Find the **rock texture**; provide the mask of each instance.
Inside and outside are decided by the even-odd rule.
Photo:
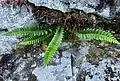
[[[45,67],[36,67],[38,68],[34,69],[33,74],[35,74],[37,76],[37,80],[40,81],[46,81],[44,80],[51,81],[65,81],[70,80],[68,81],[73,81],[72,78],[72,73],[71,58],[71,54],[67,52],[62,52],[62,58],[58,59],[61,60],[56,64],[58,65],[52,66],[54,65],[50,65]]]
[[[8,31],[18,27],[21,27],[29,25],[35,23],[35,20],[30,16],[32,15],[30,12],[29,14],[25,6],[22,6],[21,11],[20,9],[17,5],[16,8],[14,8],[11,6],[4,6],[0,5],[0,33],[5,33],[3,32]],[[0,36],[0,56],[1,54],[10,53],[12,48],[16,48],[17,47],[16,45],[18,41],[16,38],[17,37],[10,36],[12,37],[7,36],[9,37],[5,36]]]
[[[60,10],[64,12],[68,11],[73,8],[75,9],[79,9],[84,11],[88,13],[88,12],[92,12],[97,13],[105,17],[109,17],[112,18],[117,16],[117,13],[119,13],[120,5],[120,1],[118,0],[73,0],[75,1],[71,0],[54,0],[56,1],[52,0],[27,0],[32,3],[33,3],[37,6],[45,6],[51,8]]]
[[[14,51],[12,54],[8,54],[3,56],[1,56],[0,65],[0,76],[1,81],[14,81],[12,80],[19,81],[62,81],[105,81],[119,81],[120,79],[119,73],[120,69],[120,63],[119,52],[114,50],[120,50],[119,48],[115,48],[113,45],[112,48],[108,46],[104,48],[100,45],[97,45],[86,42],[79,42],[78,44],[74,44],[62,43],[64,44],[60,47],[65,50],[63,50],[60,52],[58,52],[58,55],[54,57],[49,66],[43,66],[43,60],[44,52],[42,52],[39,50],[39,46],[32,46],[19,49],[15,50]],[[61,53],[62,55],[62,56],[60,55]]]
[[[12,37],[0,36],[0,81],[120,81],[120,50],[119,46],[114,45],[110,45],[102,43],[94,42],[94,44],[90,42],[85,42],[85,41],[74,44],[68,43],[64,43],[59,47],[63,50],[60,52],[58,52],[58,55],[54,57],[50,65],[45,67],[43,65],[43,60],[44,52],[40,51],[40,47],[39,45],[35,46],[29,46],[22,48],[21,48],[16,45],[19,41],[15,38],[17,37]],[[115,0],[115,5],[109,3],[114,0],[61,0],[27,0],[37,5],[47,6],[47,7],[60,10],[64,12],[68,11],[72,8],[84,10],[86,12],[96,12],[102,15],[103,16],[112,18],[116,17],[119,18],[119,14],[120,4],[119,0]],[[17,27],[24,27],[22,26],[30,25],[36,22],[31,16],[32,14],[28,12],[25,6],[22,6],[21,11],[22,12],[19,12],[20,8],[18,7],[14,8],[11,6],[4,6],[0,5],[0,30],[6,30],[4,31],[0,31],[1,32],[3,32],[11,30]]]

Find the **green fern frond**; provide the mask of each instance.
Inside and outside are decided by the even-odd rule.
[[[39,36],[34,36],[26,38],[25,40],[19,43],[19,45],[28,45],[37,44],[47,39],[50,35],[43,35]]]
[[[77,35],[75,36],[77,36],[81,39],[85,39],[85,40],[87,39],[94,40],[92,39],[104,41],[111,43],[120,44],[120,42],[118,42],[116,38],[109,32],[103,31],[105,30],[97,29],[87,29],[83,30],[79,32],[74,33]]]
[[[56,51],[58,48],[62,40],[64,31],[63,28],[58,28],[56,31],[55,35],[54,36],[49,44],[47,49],[45,53],[44,60],[44,64],[47,65],[50,61],[52,57],[53,57],[56,52]]]
[[[34,27],[30,27],[18,28],[13,30],[7,33],[5,33],[5,35],[12,36],[21,36],[25,35],[23,36],[28,35],[33,36],[40,35],[49,34],[47,33],[53,31],[50,29],[46,29],[48,28],[44,29],[43,26],[34,26],[36,27],[32,26]],[[43,28],[43,29],[42,30],[42,28]]]

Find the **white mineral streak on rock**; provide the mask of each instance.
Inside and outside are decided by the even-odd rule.
[[[7,28],[9,30],[10,30],[14,28],[26,26],[32,24],[34,20],[31,18],[31,14],[29,13],[28,12],[26,8],[24,8],[24,5],[21,9],[21,13],[20,10],[20,9],[21,8],[17,7],[13,9],[13,7],[11,6],[7,7],[7,6],[2,7],[2,5],[0,5],[0,29],[4,28],[2,29]],[[9,36],[11,37],[7,36],[0,36],[0,54],[3,54],[10,53],[12,49],[16,47],[16,43],[19,41],[16,39],[16,37]],[[1,34],[1,30],[0,32]]]
[[[56,66],[47,66],[43,68],[44,67],[39,67],[34,70],[33,73],[34,74],[37,76],[38,81],[70,81],[66,79],[69,77],[72,77],[72,71],[71,67],[72,69],[71,64],[71,54],[67,52],[64,52],[62,53],[63,55],[61,59],[61,64],[59,64]]]

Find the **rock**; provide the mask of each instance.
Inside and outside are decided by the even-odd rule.
[[[107,17],[111,17],[112,18],[117,16],[117,14],[115,13],[119,12],[120,6],[120,1],[118,0],[73,0],[75,1],[71,0],[54,0],[56,1],[52,0],[27,0],[32,3],[33,3],[37,6],[45,6],[49,8],[60,10],[64,12],[69,11],[71,8],[76,9],[82,10],[88,13],[90,12],[97,13],[103,16],[109,18]]]
[[[15,80],[16,81],[25,81],[30,80],[30,73],[37,67],[42,65],[43,59],[40,59],[43,57],[40,57],[41,53],[39,49],[40,48],[35,47],[37,48],[33,47],[25,47],[27,48],[23,48],[19,49],[19,53],[17,50],[17,52],[15,51],[11,53],[13,54],[9,54],[1,55],[0,58],[1,56],[0,63],[0,77],[4,79],[4,81],[11,81],[9,80],[13,81]]]
[[[56,1],[52,0],[27,0],[32,3],[33,3],[37,6],[46,6],[46,7],[55,9],[60,10],[64,12],[66,12],[68,9],[68,5],[64,4],[63,4],[61,0],[54,0]],[[68,0],[66,0],[66,1],[67,1]]]
[[[3,54],[10,54],[11,53],[13,48],[17,48],[19,46],[16,45],[18,41],[16,38],[17,37],[11,36],[13,37],[5,36],[0,36],[0,55]]]
[[[39,67],[35,69],[34,68],[33,75],[34,73],[37,77],[37,80],[40,81],[74,81],[72,80],[68,80],[71,79],[72,75],[71,59],[71,54],[67,52],[62,52],[62,58],[59,59],[61,60],[60,63],[55,66],[51,65],[44,67]]]
[[[44,52],[42,52],[39,50],[39,46],[37,47],[33,46],[22,48],[16,51],[11,55],[12,54],[2,56],[1,61],[0,59],[0,64],[5,64],[1,66],[0,67],[0,73],[2,76],[0,77],[7,81],[13,80],[18,81],[30,81],[33,79],[36,81],[77,81],[97,81],[95,80],[101,81],[112,80],[119,81],[120,76],[119,78],[120,64],[120,59],[116,57],[104,57],[104,54],[107,54],[102,50],[104,49],[97,48],[93,43],[92,45],[89,43],[85,42],[81,42],[81,43],[73,45],[64,43],[62,43],[66,45],[62,45],[64,48],[64,50],[61,50],[62,56],[59,57],[58,55],[52,59],[51,64],[45,67],[43,65],[43,56]],[[97,60],[95,63],[93,59],[91,63],[90,61],[92,57],[92,51],[94,54],[95,55],[99,55],[97,56],[103,59],[101,60]],[[89,58],[87,57],[91,55],[91,57]],[[108,51],[108,53],[112,53],[110,52]],[[96,51],[93,51],[94,49]],[[115,50],[110,50],[113,51]],[[96,63],[97,61],[97,65]],[[22,55],[19,55],[20,54]],[[94,60],[94,57],[93,58]],[[96,60],[96,57],[95,58]]]
[[[115,57],[113,58],[112,56],[110,57],[106,55],[108,53],[109,53],[108,55],[110,54],[110,51],[106,51],[102,49],[96,47],[96,46],[89,44],[84,45],[82,48],[81,46],[79,47],[73,48],[76,49],[80,48],[78,52],[78,49],[77,51],[73,50],[73,55],[74,55],[73,59],[74,59],[72,68],[73,67],[75,68],[73,68],[73,78],[74,76],[76,77],[76,81],[97,81],[95,80],[100,81],[119,81],[120,77],[119,78],[119,73],[120,69],[118,68],[120,68],[119,63],[120,63],[120,59],[119,57]],[[100,60],[98,60],[98,58],[103,58]],[[92,53],[93,55],[90,58],[90,56]],[[96,61],[97,63],[97,64],[95,63]],[[76,71],[74,71],[74,70],[78,70]],[[88,49],[85,48],[87,47]],[[83,56],[82,54],[83,52]],[[89,62],[88,60],[89,58]],[[96,60],[97,58],[97,62]]]
[[[105,53],[104,54],[104,50],[101,49],[96,47],[95,45],[91,45],[89,48],[88,52],[90,53],[87,55],[86,56],[86,60],[90,63],[95,65],[99,64],[99,61],[102,60],[102,56],[103,57]]]
[[[19,41],[14,37],[10,37],[0,36],[0,80],[7,81],[28,81],[32,79],[40,81],[113,81],[119,81],[120,79],[120,68],[120,58],[110,55],[109,57],[107,56],[104,57],[105,54],[108,53],[108,55],[115,52],[113,51],[115,51],[119,52],[119,48],[116,49],[116,47],[110,47],[115,50],[108,50],[110,49],[105,50],[104,48],[97,48],[97,45],[92,44],[84,41],[74,45],[67,43],[69,44],[63,43],[64,44],[60,48],[62,54],[61,56],[57,55],[51,62],[51,64],[45,67],[43,65],[43,58],[44,52],[39,51],[39,46],[28,46],[23,48],[19,48],[12,51],[13,48],[17,48],[16,43]],[[69,11],[70,8],[74,8],[83,10],[86,12],[98,12],[100,15],[102,12],[102,16],[109,17],[115,16],[113,15],[115,14],[111,15],[112,11],[111,12],[112,8],[114,12],[114,10],[114,8],[110,7],[110,3],[105,2],[110,0],[107,0],[78,0],[30,0],[29,1],[37,5],[47,6],[47,7],[60,10],[64,12]],[[8,32],[9,31],[15,28],[20,27],[27,26],[32,24],[36,22],[35,21],[31,16],[32,14],[27,12],[26,6],[22,6],[21,11],[22,12],[19,12],[20,8],[18,7],[14,8],[14,9],[10,6],[0,6],[0,29],[3,30],[7,28]],[[120,5],[119,0],[118,0],[116,4],[116,5],[115,11],[119,11],[119,7]],[[99,7],[102,3],[104,4],[100,7]],[[103,58],[100,61],[99,58]]]
[[[88,63],[87,62],[84,66],[83,64],[83,67],[80,67],[84,69],[81,69],[81,71],[84,70],[87,72],[87,76],[85,78],[87,79],[84,81],[96,81],[94,80],[101,81],[107,81],[105,80],[109,81],[113,80],[114,81],[119,81],[119,73],[120,69],[117,68],[119,68],[118,63],[119,65],[119,61],[118,61],[115,63],[115,60],[113,59],[103,59],[105,60],[101,61],[97,67]],[[116,64],[113,64],[111,63],[113,62],[114,63]]]
[[[37,81],[37,78],[34,74],[30,73],[28,79],[28,81]]]
[[[24,27],[22,26],[27,26],[34,23],[36,21],[30,16],[33,14],[29,13],[28,14],[27,8],[26,10],[25,6],[22,6],[21,11],[19,7],[14,8],[11,6],[2,6],[0,3],[0,29],[3,31],[0,31],[0,34],[5,32],[4,29],[8,30],[9,31],[15,28]],[[12,49],[17,47],[17,42],[20,42],[15,38],[17,37],[11,36],[12,37],[6,36],[0,36],[0,55],[2,54],[11,53],[11,51]]]
[[[0,0],[1,5],[2,4],[15,5],[15,6],[23,4],[25,0]]]

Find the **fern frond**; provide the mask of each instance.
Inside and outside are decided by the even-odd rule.
[[[11,36],[23,36],[28,35],[32,36],[41,35],[48,34],[46,33],[53,31],[50,29],[46,29],[48,28],[44,29],[43,26],[34,26],[36,27],[32,26],[34,27],[28,27],[18,28],[11,31],[7,33],[4,34],[9,36],[13,35]]]
[[[57,27],[59,28],[57,29],[55,34],[48,46],[48,47],[45,53],[44,60],[44,64],[47,65],[50,61],[52,57],[53,57],[56,52],[56,51],[58,48],[62,40],[63,36],[64,29],[62,28]]]
[[[37,44],[47,39],[50,35],[43,35],[39,36],[34,36],[26,38],[25,40],[19,43],[19,45],[28,45]]]
[[[104,41],[111,43],[120,44],[120,42],[118,42],[116,38],[109,32],[103,31],[105,30],[97,29],[86,29],[79,32],[76,32],[75,35],[79,37],[81,39],[85,39],[85,40],[87,39],[94,40],[92,39]]]

